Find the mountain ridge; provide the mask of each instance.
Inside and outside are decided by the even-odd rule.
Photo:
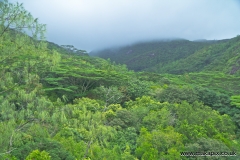
[[[88,54],[93,55],[106,59],[110,58],[111,60],[121,64],[126,64],[129,69],[136,71],[150,71],[149,69],[155,65],[162,66],[174,62],[178,60],[187,58],[189,56],[199,50],[210,45],[221,43],[228,41],[228,39],[222,40],[217,40],[195,41],[191,41],[183,39],[174,39],[176,40],[154,41],[137,43],[135,44],[117,48],[111,48],[98,51],[93,51]],[[152,71],[158,73],[155,68],[155,71],[151,70]]]

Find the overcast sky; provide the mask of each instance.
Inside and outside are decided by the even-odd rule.
[[[146,40],[153,40],[165,38],[183,38],[191,40],[202,39],[222,39],[235,37],[240,34],[240,0],[9,0],[9,2],[16,2],[23,3],[25,8],[36,18],[39,18],[41,23],[47,24],[47,40],[56,43],[60,45],[65,44],[69,44],[73,45],[79,49],[84,49],[88,51],[114,46],[124,45]]]

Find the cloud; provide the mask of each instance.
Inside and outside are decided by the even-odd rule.
[[[229,1],[223,0],[173,0],[169,1],[161,0],[89,0],[43,0],[39,1],[35,0],[18,0],[24,4],[25,8],[32,13],[34,17],[38,17],[42,23],[46,23],[48,28],[47,39],[59,44],[72,44],[80,49],[90,50],[100,48],[117,45],[122,45],[138,41],[174,37],[184,38],[192,40],[197,39],[220,39],[233,37],[240,33],[240,23],[239,19],[240,11],[240,3],[236,0]]]

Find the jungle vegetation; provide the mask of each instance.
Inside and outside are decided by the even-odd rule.
[[[51,160],[99,160],[103,159],[116,160],[124,160],[187,159],[192,157],[183,157],[180,153],[185,151],[190,152],[198,152],[202,151],[211,152],[236,152],[237,157],[197,157],[201,159],[240,159],[240,100],[239,67],[240,63],[239,56],[240,36],[218,42],[192,42],[181,40],[167,42],[165,49],[169,52],[154,51],[154,57],[159,53],[163,57],[156,63],[147,58],[140,61],[134,65],[138,66],[142,63],[143,70],[136,72],[128,68],[128,64],[120,64],[110,60],[89,56],[86,51],[77,49],[71,45],[60,46],[44,39],[45,25],[41,24],[19,3],[12,4],[5,0],[0,2],[0,159],[22,160],[26,159]],[[145,69],[145,63],[154,64]],[[139,57],[138,52],[134,50],[134,54]],[[173,45],[177,46],[170,52]]]

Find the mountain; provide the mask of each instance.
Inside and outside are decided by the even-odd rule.
[[[179,59],[173,62],[164,65],[160,64],[160,63],[154,66],[144,69],[147,71],[155,71],[159,73],[184,74],[183,73],[206,71],[208,72],[211,71],[215,71],[222,72],[228,74],[235,74],[240,75],[240,36],[227,40],[223,40],[200,49],[195,51],[194,53],[183,59]]]
[[[240,56],[239,54],[240,50],[239,45],[240,41],[240,37],[238,36],[232,39],[218,40],[214,40],[210,41],[206,40],[200,40],[194,41],[182,40],[160,41],[140,43],[128,46],[118,48],[108,49],[97,51],[90,53],[105,59],[109,58],[117,63],[126,64],[129,69],[136,71],[145,71],[159,73],[184,74],[183,73],[206,71],[218,71],[230,74],[239,74],[240,64]]]
[[[90,55],[94,55],[106,59],[110,58],[111,60],[121,64],[126,64],[129,69],[136,71],[140,71],[149,70],[154,71],[154,66],[164,66],[171,63],[181,59],[184,59],[193,54],[198,50],[216,43],[218,43],[221,41],[192,41],[181,39],[174,40],[166,40],[146,42],[139,43],[123,47],[107,49],[96,51],[91,52]]]

